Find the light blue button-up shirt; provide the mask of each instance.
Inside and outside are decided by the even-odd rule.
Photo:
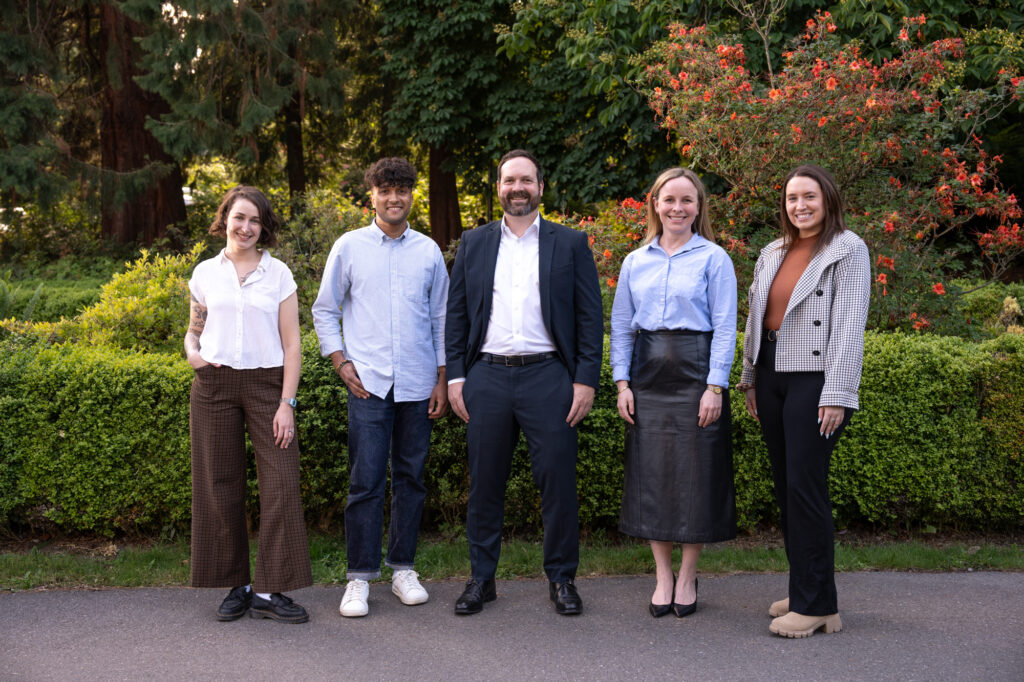
[[[441,252],[433,240],[409,228],[396,239],[389,238],[375,223],[344,234],[334,244],[328,257],[318,296],[312,307],[315,328],[323,356],[342,350],[353,363],[363,385],[373,395],[384,399],[393,386],[396,403],[428,399],[438,379],[438,368],[445,365],[444,326],[449,280]]]
[[[686,330],[714,332],[710,353],[710,369],[706,383],[727,387],[735,351],[737,306],[737,285],[733,264],[725,250],[695,233],[687,243],[670,257],[661,247],[658,238],[627,255],[623,262],[616,288],[611,317],[610,356],[615,381],[630,379],[630,365],[637,330]]]

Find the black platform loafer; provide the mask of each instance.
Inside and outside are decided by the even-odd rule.
[[[455,615],[469,615],[481,612],[484,603],[496,600],[496,586],[494,580],[478,581],[474,579],[469,579],[463,592],[455,603]]]
[[[257,595],[253,596],[249,614],[253,618],[269,618],[279,622],[295,624],[308,622],[309,618],[308,614],[304,608],[296,603],[290,598],[280,593],[272,593],[270,600],[263,599]]]
[[[579,615],[582,611],[582,600],[572,580],[560,583],[554,582],[549,583],[549,593],[550,599],[554,602],[556,612],[562,615]]]
[[[217,612],[217,619],[222,622],[233,621],[243,616],[250,607],[252,602],[252,591],[246,588],[246,585],[232,589],[222,602]]]

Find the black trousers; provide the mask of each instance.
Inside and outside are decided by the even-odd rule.
[[[757,366],[755,389],[759,419],[771,463],[775,493],[781,512],[781,521],[787,557],[790,566],[789,583],[790,610],[803,615],[821,616],[838,613],[834,571],[834,533],[832,511],[827,482],[831,454],[853,411],[848,407],[843,422],[829,438],[820,435],[817,421],[818,403],[824,383],[824,372],[778,372],[774,371],[776,344],[765,336],[762,340]]]
[[[573,396],[572,381],[565,366],[557,359],[548,360],[520,367],[511,367],[479,361],[468,370],[463,395],[470,419],[467,425],[467,440],[470,483],[467,517],[467,536],[469,543],[472,577],[480,581],[494,579],[499,558],[506,488],[514,449],[521,431],[526,436],[534,482],[540,490],[542,518],[544,529],[544,569],[550,581],[561,582],[575,578],[579,558],[577,489],[576,482],[577,430],[566,423]]]

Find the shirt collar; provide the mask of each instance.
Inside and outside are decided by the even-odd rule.
[[[261,255],[260,260],[257,266],[257,269],[265,270],[269,263],[271,256],[268,249],[261,249]],[[222,248],[220,253],[218,262],[222,265],[227,264],[233,264],[231,260],[226,255],[226,248]]]
[[[392,238],[383,231],[377,223],[375,217],[370,226],[375,229],[376,233],[375,235],[379,242],[383,244],[387,241],[403,241],[407,236],[410,229],[410,225],[407,220],[404,231],[396,238]]]
[[[673,256],[706,246],[709,242],[698,233],[695,232],[683,247],[674,253]],[[660,233],[652,241],[648,246],[649,250],[655,248],[664,253],[664,249],[660,245]]]
[[[539,212],[522,236],[525,237],[532,231],[534,231],[539,234],[539,225],[541,217]],[[500,225],[501,229],[503,235],[510,238],[519,239],[510,230],[503,215]]]

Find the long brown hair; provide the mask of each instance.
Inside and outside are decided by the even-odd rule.
[[[210,234],[218,236],[226,236],[227,218],[235,202],[240,199],[248,200],[258,209],[261,229],[257,244],[269,247],[275,246],[277,242],[275,233],[279,229],[280,224],[267,197],[259,190],[251,186],[239,185],[227,191],[224,196],[209,230]]]
[[[779,207],[783,234],[783,249],[788,250],[795,242],[799,236],[799,229],[790,221],[786,207],[786,195],[788,184],[794,177],[806,177],[815,181],[821,189],[824,209],[823,225],[813,249],[812,256],[824,249],[834,237],[846,229],[843,214],[843,206],[841,196],[833,176],[823,168],[812,164],[802,164],[789,173],[782,185]]]
[[[659,193],[665,184],[672,180],[683,177],[689,180],[697,188],[699,206],[698,213],[692,225],[692,230],[709,241],[714,241],[714,235],[711,229],[707,206],[707,192],[702,182],[695,172],[687,168],[675,167],[662,172],[655,181],[647,197],[647,229],[644,244],[648,244],[664,230],[656,210],[656,204]]]

